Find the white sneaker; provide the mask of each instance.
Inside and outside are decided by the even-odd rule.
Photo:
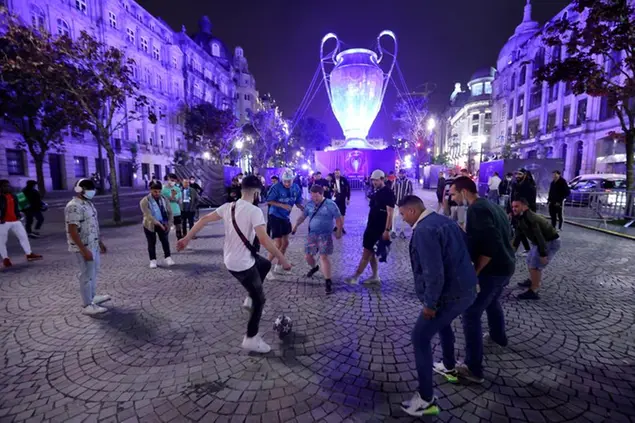
[[[155,260],[151,260],[150,263],[149,267],[152,269],[156,269],[157,267],[157,261]]]
[[[380,284],[381,282],[381,278],[380,280],[379,276],[372,276],[367,279],[363,281],[363,284]]]
[[[111,296],[109,295],[95,295],[93,299],[93,303],[97,305],[107,301],[111,300]]]
[[[171,257],[167,257],[166,259],[165,257],[165,262],[166,266],[170,267],[174,265],[175,265],[175,263]]]
[[[243,303],[242,307],[248,311],[251,311],[253,304],[251,297],[247,296],[249,297],[246,297]]]
[[[93,303],[87,306],[82,309],[82,313],[90,316],[99,314],[104,313],[108,311],[105,307],[101,307]]]
[[[265,342],[258,333],[256,336],[249,338],[245,336],[242,343],[242,348],[251,351],[259,353],[265,354],[271,351],[271,347]]]
[[[401,407],[403,411],[412,416],[419,417],[425,415],[438,415],[440,410],[436,404],[436,398],[429,402],[423,400],[417,391],[413,396],[411,400],[402,402]]]
[[[273,273],[283,273],[284,270],[282,266],[278,264],[276,264],[273,269],[272,272]]]
[[[358,285],[359,283],[359,277],[358,277],[352,276],[354,277],[346,278],[344,282],[350,285]]]

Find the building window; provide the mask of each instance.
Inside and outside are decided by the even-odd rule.
[[[175,69],[179,68],[178,67],[178,62],[177,57],[172,57],[171,63],[172,61],[172,67]]]
[[[560,62],[561,56],[561,52],[562,46],[554,46],[552,50],[552,53],[551,62],[557,63],[555,62]]]
[[[608,97],[604,96],[602,98],[601,96],[600,107],[599,120],[604,121],[610,119],[615,115],[615,111],[609,106]]]
[[[492,116],[492,113],[490,112],[486,112],[484,118],[486,120],[491,120]]]
[[[550,87],[549,88],[549,103],[554,102],[558,97],[559,87],[560,83],[556,83]]]
[[[151,74],[149,69],[147,68],[146,67],[144,74],[144,82],[148,85],[152,84],[151,83]]]
[[[215,57],[219,57],[220,55],[220,47],[218,43],[213,43],[212,46],[212,55]]]
[[[564,95],[567,96],[571,94],[572,92],[572,83],[569,81],[568,80],[565,84],[565,90]]]
[[[182,138],[178,137],[176,139],[176,147],[177,149],[181,147],[181,139]]]
[[[547,118],[547,124],[546,128],[547,132],[550,132],[554,130],[556,126],[556,111],[552,111],[548,113]]]
[[[153,58],[156,60],[160,60],[160,50],[158,46],[153,45],[152,54]]]
[[[514,115],[514,105],[513,100],[509,100],[511,101],[508,104],[508,119],[513,119]]]
[[[568,105],[564,107],[563,112],[563,128],[565,128],[569,126],[570,122],[571,107],[572,106]]]
[[[141,129],[137,128],[136,131],[136,141],[137,143],[141,143],[142,141],[142,133]]]
[[[87,5],[86,0],[75,0],[75,5],[76,9],[85,14],[86,14],[87,10]]]
[[[130,66],[130,69],[132,77],[136,80],[138,80],[138,68],[136,64],[134,63],[133,62]]]
[[[534,65],[534,69],[539,69],[543,67],[544,65],[545,57],[544,59],[545,53],[545,49],[542,47],[540,47],[534,58],[533,65]]]
[[[516,79],[515,73],[513,73],[510,78],[510,90],[514,90],[515,88],[515,77]]]
[[[587,98],[585,98],[578,101],[577,112],[577,119],[576,124],[579,125],[586,121],[587,105],[588,101]]]
[[[26,171],[25,166],[24,155],[23,151],[19,150],[11,149],[6,149],[6,154],[8,173],[10,175],[21,176],[25,176]]]
[[[154,145],[154,143],[153,132],[149,132],[149,138],[148,136],[149,142],[150,145]]]
[[[528,123],[528,131],[529,137],[536,137],[539,133],[539,120],[540,119],[536,118],[531,120]]]
[[[618,51],[612,51],[610,55],[607,60],[608,64],[607,65],[607,72],[610,77],[616,77],[620,72],[622,67],[621,62],[621,53]]]
[[[483,94],[483,84],[481,83],[477,83],[479,84],[473,84],[471,88],[472,96],[479,96]]]
[[[70,37],[70,28],[67,22],[60,18],[58,18],[57,21],[57,32],[59,36],[66,36]]]
[[[161,76],[157,74],[156,77],[155,82],[156,80],[156,86],[157,90],[162,91],[163,89],[162,78]]]
[[[134,45],[136,42],[135,37],[135,33],[134,29],[130,28],[127,28],[126,31],[126,37],[128,42]]]
[[[476,113],[472,115],[472,122],[478,122],[479,120],[480,115],[477,113]]]
[[[542,100],[542,85],[540,84],[534,84],[532,87],[530,99],[530,110],[534,110],[541,106]]]
[[[109,11],[108,14],[109,23],[110,27],[114,28],[115,30],[117,27],[117,23],[116,16],[113,12]]]
[[[33,5],[31,10],[31,20],[32,26],[36,29],[45,29],[45,15],[43,11],[39,8],[38,7]]]
[[[173,95],[178,98],[180,94],[179,91],[179,87],[178,82],[173,82]]]
[[[516,141],[517,140],[519,140],[523,138],[522,129],[522,122],[521,124],[520,122],[516,124],[515,129],[515,133],[514,133]]]
[[[144,52],[148,53],[149,50],[148,45],[148,39],[144,37],[142,37],[140,38],[141,44],[141,48]]]
[[[519,97],[518,95],[518,102],[517,115],[519,116],[523,114],[524,110],[524,95],[520,95]]]
[[[471,135],[478,135],[479,131],[479,124],[477,123],[478,124],[473,124],[471,130]]]
[[[74,169],[75,177],[78,178],[83,178],[87,176],[87,158],[85,157],[75,156],[74,159]]]
[[[164,145],[165,138],[164,134],[160,134],[160,146],[163,147]]]
[[[492,84],[489,82],[485,82],[484,85],[484,93],[487,94],[491,94],[492,92]]]
[[[523,65],[520,72],[519,77],[518,86],[520,87],[524,85],[526,81],[527,76],[527,72],[526,65]]]
[[[505,119],[505,105],[502,105],[500,109],[500,114],[499,119],[502,123]]]

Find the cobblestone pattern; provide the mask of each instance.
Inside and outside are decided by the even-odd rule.
[[[414,421],[402,413],[398,403],[411,396],[417,385],[410,333],[421,306],[414,293],[404,239],[396,241],[388,263],[379,268],[384,283],[378,288],[344,286],[341,280],[352,272],[358,261],[366,209],[360,194],[352,203],[347,221],[348,235],[336,243],[334,259],[336,293],[326,298],[320,278],[308,280],[300,276],[308,270],[303,261],[303,236],[307,225],[292,239],[289,256],[296,267],[288,274],[264,284],[268,300],[261,328],[274,350],[265,357],[245,353],[239,348],[248,318],[239,308],[246,293],[222,266],[222,224],[208,228],[195,243],[193,252],[174,255],[178,265],[170,269],[148,270],[144,238],[140,226],[105,231],[109,252],[103,259],[98,292],[113,295],[108,314],[96,319],[81,315],[74,260],[66,250],[61,236],[36,241],[46,260],[0,272],[0,352],[3,362],[0,371],[0,422],[161,422],[165,421],[244,422],[371,422]],[[504,297],[510,345],[506,348],[486,347],[486,383],[481,386],[456,386],[437,380],[437,392],[442,413],[437,420],[457,422],[620,422],[635,421],[635,261],[632,242],[566,225],[562,249],[546,272],[541,302],[517,302],[513,285],[527,276],[522,264]],[[283,312],[294,320],[294,333],[282,343],[270,332],[274,317]],[[457,350],[461,355],[465,343],[457,321]],[[433,205],[433,194],[425,193],[426,202]]]

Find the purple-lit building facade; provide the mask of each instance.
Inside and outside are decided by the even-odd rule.
[[[235,67],[236,63],[246,63],[243,50],[238,46],[232,55],[222,41],[213,36],[209,19],[203,17],[195,34],[191,37],[183,30],[176,32],[159,18],[153,16],[133,0],[60,0],[52,1],[24,0],[4,0],[4,5],[27,24],[42,27],[53,34],[65,33],[75,38],[84,29],[106,44],[118,47],[134,60],[133,74],[139,81],[141,94],[147,96],[159,119],[155,125],[146,118],[148,110],[143,110],[144,118],[131,122],[112,138],[116,153],[119,184],[124,187],[143,186],[143,175],[161,178],[169,171],[176,151],[192,149],[185,139],[181,112],[184,106],[206,101],[220,108],[231,108],[239,119],[245,119],[247,109],[257,106],[257,94],[253,102],[238,101],[240,87],[247,79],[249,88],[255,90],[255,80],[245,66]],[[98,155],[97,144],[88,132],[78,138],[67,136],[65,152],[59,153],[51,152],[44,167],[46,185],[49,190],[65,190],[71,188],[77,179],[87,177],[98,171]],[[35,179],[35,167],[28,153],[15,148],[19,135],[11,132],[11,127],[3,125],[0,137],[0,178],[8,178],[15,187],[22,187],[28,179]],[[132,166],[130,146],[137,143],[139,169],[134,173]]]
[[[624,145],[615,141],[607,135],[611,131],[620,131],[618,119],[608,106],[606,97],[591,97],[584,94],[577,96],[572,93],[569,84],[561,83],[551,86],[545,83],[540,85],[533,84],[533,70],[557,57],[566,57],[566,49],[546,47],[542,41],[542,27],[531,18],[532,6],[528,0],[524,13],[523,20],[501,50],[497,62],[497,73],[493,83],[493,112],[492,131],[487,149],[490,154],[501,154],[509,148],[521,158],[560,158],[564,160],[564,175],[567,180],[580,174],[597,173],[625,173],[625,156]],[[561,18],[581,19],[569,6],[556,15],[553,20]],[[610,65],[606,62],[606,72],[614,72]]]

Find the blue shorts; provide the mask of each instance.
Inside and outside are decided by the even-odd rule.
[[[547,242],[547,251],[548,263],[546,264],[541,263],[540,259],[540,255],[538,251],[538,247],[534,245],[530,250],[526,260],[527,264],[530,269],[535,269],[540,270],[544,269],[555,255],[560,248],[560,239],[555,239],[555,240]]]
[[[333,242],[332,233],[330,232],[328,233],[309,233],[307,237],[305,248],[305,253],[311,255],[333,255]]]

